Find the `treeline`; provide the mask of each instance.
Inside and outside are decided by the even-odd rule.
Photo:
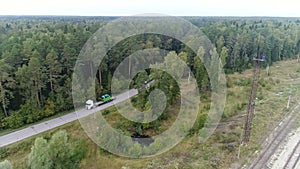
[[[80,50],[89,37],[110,19],[85,18],[51,17],[41,18],[37,17],[21,18],[0,17],[0,24],[0,129],[15,128],[27,123],[31,123],[54,114],[73,109],[71,90],[73,68]],[[300,45],[299,34],[300,26],[298,20],[286,18],[279,19],[269,18],[262,20],[255,18],[247,19],[235,18],[201,18],[193,17],[189,19],[203,31],[216,46],[216,50],[210,52],[217,52],[221,58],[227,73],[238,71],[240,72],[252,66],[252,57],[266,55],[267,59],[266,65],[282,59],[296,57],[299,53]],[[125,40],[117,47],[110,50],[107,58],[97,69],[96,92],[97,96],[110,92],[111,78],[115,69],[120,62],[135,51],[148,48],[160,48],[177,52],[173,55],[183,56],[183,60],[187,62],[194,74],[201,89],[205,91],[209,89],[209,81],[204,68],[200,60],[195,59],[196,54],[191,51],[177,40],[161,35],[140,35]],[[146,78],[151,71],[147,71],[142,79]]]
[[[274,62],[287,58],[294,57],[299,54],[300,48],[300,20],[290,18],[266,18],[262,19],[256,18],[251,19],[247,18],[243,19],[224,19],[220,18],[211,21],[207,21],[205,25],[201,25],[200,28],[209,38],[216,47],[220,56],[225,55],[226,57],[226,62],[225,67],[226,72],[234,72],[236,71],[241,72],[252,65],[252,58],[266,56],[267,60],[264,65],[270,65]],[[200,23],[194,20],[195,25]]]

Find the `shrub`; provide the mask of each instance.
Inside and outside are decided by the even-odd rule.
[[[231,78],[227,78],[226,83],[227,87],[229,88],[233,87],[233,82]]]
[[[47,117],[53,115],[55,112],[55,106],[54,102],[49,99],[48,99],[45,105],[44,112],[43,110],[43,115]]]
[[[38,169],[43,168],[64,168],[73,169],[78,168],[79,161],[83,158],[86,151],[86,145],[82,142],[78,142],[75,146],[70,143],[67,135],[66,131],[59,131],[54,133],[49,141],[44,138],[40,137],[36,139],[34,144],[31,149],[31,152],[28,157],[28,167],[33,169],[36,168]]]
[[[104,115],[108,115],[110,112],[110,110],[106,109],[101,113]]]
[[[250,78],[245,78],[247,79],[237,79],[235,82],[236,85],[241,86],[249,86],[251,82]]]
[[[227,97],[230,96],[234,96],[234,92],[232,91],[227,91]]]
[[[266,85],[266,81],[264,79],[260,79],[258,82],[260,86],[261,85],[263,87],[267,86]]]
[[[1,147],[0,150],[0,157],[1,159],[5,158],[8,154],[8,151],[6,147]]]
[[[0,162],[0,168],[3,169],[12,169],[13,167],[9,161],[8,160],[4,160],[6,161]]]
[[[5,118],[5,122],[8,126],[10,128],[18,128],[24,125],[24,117],[23,117],[17,112],[12,113],[9,117],[7,117]]]

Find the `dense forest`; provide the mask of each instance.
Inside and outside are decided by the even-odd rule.
[[[28,17],[8,17],[2,16],[0,22],[0,129],[17,128],[22,126],[59,113],[72,110],[73,106],[71,90],[73,69],[78,55],[88,38],[102,26],[114,18],[110,17],[40,17],[36,16]],[[237,18],[185,17],[205,33],[215,46],[215,50],[221,58],[226,73],[240,72],[252,66],[252,58],[258,56],[268,56],[264,66],[270,65],[274,62],[288,58],[299,57],[300,47],[300,20],[296,18]],[[96,84],[96,93],[99,95],[110,92],[110,81],[114,70],[119,62],[133,52],[125,48],[130,46],[136,50],[150,48],[162,48],[171,51],[168,55],[177,55],[186,61],[195,75],[199,86],[204,92],[209,90],[209,81],[204,68],[200,60],[195,59],[195,55],[177,40],[159,35],[141,35],[127,39],[122,47],[112,50],[107,54],[115,56],[108,59],[98,69],[98,74]],[[170,103],[174,102],[177,96],[176,91],[170,91]],[[151,72],[147,71],[141,81]],[[141,105],[146,105],[144,101]]]

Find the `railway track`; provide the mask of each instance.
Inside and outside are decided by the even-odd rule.
[[[287,161],[283,168],[286,169],[295,169],[297,164],[298,163],[300,158],[299,159],[300,151],[300,139],[297,144],[294,148]]]
[[[275,153],[278,148],[285,139],[287,135],[291,130],[296,118],[295,117],[297,113],[299,106],[300,105],[296,105],[292,110],[291,112],[287,114],[286,118],[280,122],[278,127],[276,128],[275,129],[270,136],[267,141],[267,143],[261,151],[259,156],[252,162],[250,166],[247,167],[247,169],[266,169],[270,168],[268,165],[268,160],[269,162],[271,156]]]

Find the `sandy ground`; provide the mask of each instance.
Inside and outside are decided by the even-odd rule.
[[[272,169],[283,169],[286,162],[293,151],[294,148],[297,144],[300,139],[300,128],[297,128],[299,129],[293,131],[290,133],[289,133],[288,137],[282,144],[276,152],[272,157],[268,166]],[[296,169],[300,169],[300,164],[299,162],[295,168]],[[294,154],[294,156],[296,155],[298,154]]]

